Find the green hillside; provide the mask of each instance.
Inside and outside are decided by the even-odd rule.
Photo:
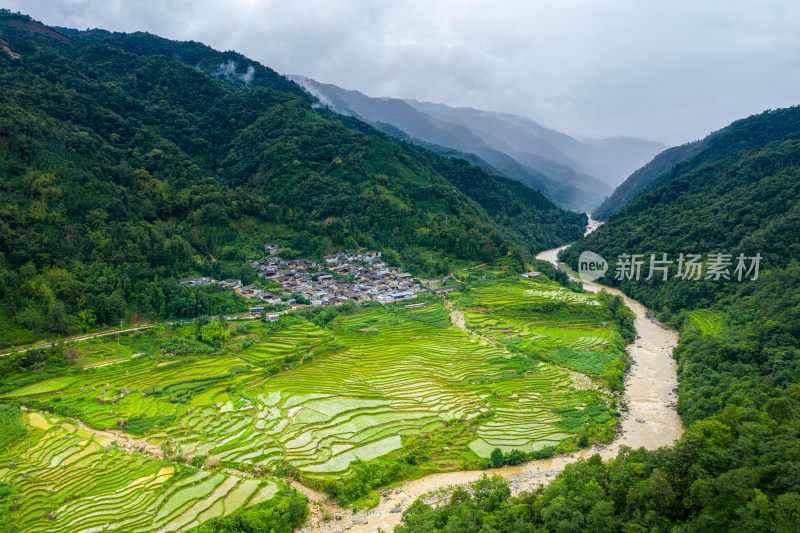
[[[712,253],[730,254],[732,263],[728,275],[733,275],[739,253],[751,257],[761,253],[760,271],[765,278],[791,266],[800,255],[800,232],[796,231],[800,214],[800,107],[769,112],[739,121],[715,134],[715,140],[692,158],[660,175],[647,191],[629,203],[603,225],[602,229],[581,240],[564,253],[563,258],[576,267],[579,254],[586,249],[596,252],[609,261],[609,272],[603,281],[619,286],[629,294],[658,311],[708,307],[723,297],[754,286],[727,280],[706,280],[705,269],[701,280],[691,282],[675,277],[678,264],[673,264],[667,282],[657,281],[614,280],[617,256],[621,254],[644,254],[643,278],[648,275],[650,254],[668,254],[668,258],[676,262],[680,254],[701,254],[706,263]]]
[[[484,480],[471,492],[455,493],[450,504],[436,510],[418,502],[404,515],[403,533],[430,531],[546,531],[799,531],[800,523],[800,263],[800,107],[767,112],[732,124],[696,155],[657,177],[649,190],[626,205],[595,232],[572,246],[562,257],[575,269],[581,251],[599,252],[609,263],[609,273],[600,281],[615,285],[660,313],[658,317],[681,330],[680,343],[674,354],[678,362],[678,409],[688,430],[674,445],[654,451],[622,449],[617,458],[603,464],[599,456],[567,468],[562,476],[537,494],[511,498],[503,480]],[[731,254],[730,280],[694,280],[675,278],[677,264],[673,266],[665,283],[659,274],[647,282],[650,253],[677,260],[680,253],[702,255],[705,279],[711,253]],[[641,280],[614,281],[618,254],[644,254]],[[751,257],[761,253],[760,274],[738,281],[734,271],[739,253]]]
[[[245,259],[262,257],[263,242],[279,242],[287,256],[318,258],[325,252],[362,247],[398,251],[406,268],[419,273],[447,270],[427,254],[483,262],[513,252],[522,259],[536,251],[573,240],[580,235],[584,217],[557,208],[537,192],[462,163],[393,140],[361,122],[313,109],[307,93],[275,72],[233,52],[218,52],[198,43],[171,41],[143,33],[125,34],[48,28],[24,16],[0,11],[0,38],[9,51],[0,52],[0,213],[0,346],[26,342],[45,336],[83,331],[136,315],[155,318],[193,316],[214,311],[207,298],[179,286],[176,278],[189,275],[253,278]]]
[[[646,165],[636,171],[624,182],[592,213],[596,220],[606,220],[629,202],[644,193],[655,189],[677,176],[682,175],[705,164],[711,163],[730,156],[737,150],[749,150],[780,138],[795,129],[794,119],[785,120],[773,118],[768,113],[737,121],[720,130],[713,132],[701,140],[670,148],[662,152]]]
[[[690,158],[706,146],[708,138],[701,141],[697,141],[680,146],[673,147],[663,151],[644,166],[633,173],[608,196],[592,213],[593,218],[597,220],[606,220],[630,201],[646,190],[660,174],[669,170],[676,165]]]

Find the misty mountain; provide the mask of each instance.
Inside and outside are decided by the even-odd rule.
[[[354,115],[388,134],[425,146],[446,156],[454,152],[476,156],[485,163],[482,168],[514,178],[534,187],[560,205],[579,211],[590,210],[631,172],[646,162],[666,146],[637,139],[621,138],[582,142],[567,135],[544,127],[531,120],[514,115],[463,108],[454,108],[439,104],[390,98],[372,98],[359,92],[321,83],[299,76],[289,77],[304,87],[322,103],[340,113]]]
[[[626,137],[581,141],[562,133],[545,127],[532,120],[517,115],[464,108],[451,108],[444,105],[407,100],[411,105],[420,110],[446,121],[465,125],[475,132],[491,146],[506,153],[516,152],[524,163],[525,157],[536,156],[533,160],[528,160],[531,167],[539,169],[542,161],[548,160],[571,168],[581,174],[592,176],[613,187],[617,186],[631,173],[667,147],[661,143]]]

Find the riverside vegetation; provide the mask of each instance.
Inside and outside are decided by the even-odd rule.
[[[286,480],[294,479],[330,493],[343,505],[367,507],[377,502],[377,488],[432,472],[513,464],[611,440],[618,422],[619,370],[628,362],[624,348],[631,335],[629,316],[617,297],[586,295],[542,275],[529,281],[498,265],[473,269],[448,297],[479,331],[475,335],[453,326],[441,297],[425,296],[396,304],[320,309],[284,316],[276,323],[207,321],[231,334],[213,342],[202,342],[203,323],[165,325],[112,338],[96,338],[0,358],[2,401],[11,406],[3,410],[4,434],[14,443],[0,451],[0,479],[12,492],[4,512],[26,532],[48,526],[76,532],[91,524],[110,524],[109,529],[146,527],[180,531],[223,512],[233,520],[250,512],[282,517],[284,527],[303,519],[296,494],[286,489]],[[82,486],[108,465],[113,465],[113,481]],[[124,519],[110,520],[120,497],[133,503],[121,510]],[[570,367],[592,377],[578,387]],[[67,474],[75,483],[58,488],[52,479]],[[139,451],[115,445],[126,438],[135,438]],[[541,263],[542,270],[562,279],[560,274]]]

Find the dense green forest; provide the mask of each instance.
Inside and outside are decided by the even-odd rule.
[[[788,124],[778,125],[778,121],[766,115],[737,121],[722,129],[714,132],[702,139],[664,150],[643,167],[637,170],[594,210],[592,214],[596,220],[606,220],[632,200],[645,192],[653,190],[676,176],[681,175],[705,163],[709,163],[731,155],[734,151],[742,149],[751,149],[762,144],[773,135],[779,136],[793,131],[794,124],[791,119]]]
[[[762,283],[771,283],[775,276],[785,275],[800,255],[800,107],[769,112],[737,122],[715,134],[715,142],[685,162],[660,175],[652,184],[650,189],[629,203],[603,225],[601,229],[578,242],[563,253],[562,258],[575,268],[581,251],[589,250],[602,255],[609,263],[609,270],[602,282],[617,286],[669,319],[672,313],[683,309],[706,308],[725,299],[732,303],[752,293]],[[707,267],[711,254],[730,254],[729,279],[707,279],[707,269],[703,270],[700,280],[688,280],[677,277],[677,261],[681,255],[700,254]],[[748,258],[761,254],[759,283],[738,282],[734,273],[739,253]],[[642,254],[641,279],[617,280],[617,257],[622,254]],[[667,281],[663,281],[661,272],[647,282],[651,253],[661,260],[664,253],[672,263]]]
[[[522,261],[536,251],[577,239],[586,217],[559,209],[534,190],[466,164],[395,140],[356,120],[316,110],[312,98],[292,82],[234,52],[218,52],[198,43],[171,41],[143,33],[128,34],[48,28],[22,15],[1,11],[0,20],[0,144],[0,347],[41,338],[83,331],[139,315],[149,318],[183,317],[227,311],[226,302],[212,302],[214,296],[179,286],[177,278],[193,274],[253,280],[245,259],[263,256],[263,242],[279,242],[286,256],[317,258],[327,252],[361,247],[398,252],[406,267],[420,274],[448,269],[431,256],[487,261],[512,252]]]
[[[705,139],[689,143],[664,150],[645,165],[634,172],[607,197],[592,213],[594,219],[603,221],[623,207],[627,203],[647,189],[650,185],[661,173],[665,172],[699,152],[709,142],[710,136]]]
[[[680,384],[678,409],[688,430],[674,446],[654,451],[624,449],[613,461],[603,463],[598,456],[568,467],[560,478],[536,494],[511,498],[506,483],[499,479],[482,481],[472,492],[455,491],[449,504],[437,510],[417,502],[405,515],[403,532],[442,531],[800,531],[800,264],[800,107],[763,113],[737,122],[713,136],[715,140],[692,157],[659,176],[649,190],[625,206],[600,229],[572,246],[562,257],[575,268],[581,251],[590,250],[605,256],[610,268],[602,283],[615,284],[659,313],[660,318],[682,331],[676,354]],[[732,253],[731,280],[693,280],[676,278],[675,264],[666,283],[659,274],[647,282],[649,254],[666,254],[675,261],[680,253]],[[616,257],[621,253],[645,255],[641,279],[614,280]],[[762,256],[759,275],[738,281],[733,272],[738,254]]]

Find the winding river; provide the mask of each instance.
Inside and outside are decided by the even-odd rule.
[[[625,380],[625,400],[628,410],[623,416],[618,436],[610,445],[582,450],[568,456],[561,456],[546,460],[532,461],[522,465],[496,469],[439,473],[406,482],[400,487],[386,492],[378,506],[367,512],[352,514],[323,503],[313,494],[307,493],[310,498],[342,516],[342,520],[326,522],[314,519],[306,527],[305,531],[333,532],[346,530],[362,533],[373,533],[381,529],[389,533],[400,521],[401,513],[418,497],[428,494],[426,501],[436,501],[435,492],[448,487],[472,482],[484,475],[501,475],[506,478],[514,494],[531,490],[550,481],[569,464],[597,453],[604,459],[615,457],[621,446],[644,447],[651,450],[673,443],[683,432],[681,421],[675,409],[677,381],[676,364],[671,354],[678,342],[677,332],[665,329],[648,318],[646,307],[615,289],[593,282],[582,282],[585,289],[594,293],[604,289],[610,293],[622,296],[626,305],[636,314],[635,325],[638,339],[628,346],[632,367]],[[567,246],[539,253],[536,257],[557,265],[557,254]],[[587,234],[597,228],[600,224],[590,219]],[[312,503],[313,514],[318,515],[318,511]]]

